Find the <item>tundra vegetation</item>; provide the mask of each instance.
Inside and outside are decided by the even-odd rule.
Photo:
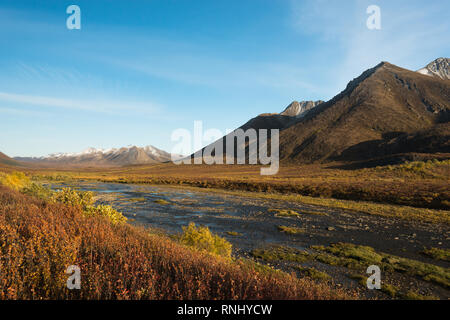
[[[231,244],[210,232],[208,228],[191,224],[185,228],[178,241],[150,229],[129,225],[121,213],[108,206],[93,206],[93,194],[66,188],[55,191],[31,181],[26,175],[19,173],[2,174],[0,190],[0,280],[0,299],[343,299],[356,298],[355,294],[335,289],[324,283],[320,284],[307,277],[300,278],[245,259],[232,259],[231,254]],[[69,265],[77,265],[82,270],[81,290],[68,290],[66,284],[68,275],[64,273]]]

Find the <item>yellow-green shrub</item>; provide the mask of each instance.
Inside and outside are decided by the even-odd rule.
[[[50,200],[54,202],[59,202],[73,206],[77,206],[81,208],[86,216],[99,216],[108,218],[113,224],[126,222],[127,218],[117,211],[108,205],[103,205],[93,206],[94,201],[93,198],[93,193],[89,191],[80,191],[74,190],[70,188],[63,188],[63,189],[53,193],[51,196]]]
[[[222,238],[217,235],[213,235],[210,231],[208,227],[202,226],[196,227],[194,223],[191,222],[187,227],[183,227],[183,233],[181,237],[181,243],[195,248],[200,250],[204,250],[213,254],[222,256],[230,258],[231,256],[232,245],[226,240]]]
[[[29,186],[24,187],[21,191],[24,194],[38,198],[42,200],[47,200],[52,198],[55,193],[55,192],[48,187],[44,186],[40,184],[32,182]]]
[[[122,223],[126,222],[127,218],[121,213],[114,209],[110,206],[106,205],[99,205],[95,207],[93,206],[88,206],[84,211],[85,214],[89,216],[100,216],[108,218],[111,222],[115,224],[118,223]]]
[[[6,174],[0,176],[0,184],[15,190],[20,190],[30,184],[30,178],[26,176],[23,172],[12,172],[14,173]]]
[[[93,204],[93,193],[88,191],[77,191],[70,188],[64,188],[56,192],[52,195],[51,200],[55,202],[59,202],[70,205],[75,206],[79,206],[83,209],[85,209]]]

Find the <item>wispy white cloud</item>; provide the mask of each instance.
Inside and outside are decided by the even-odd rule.
[[[147,76],[171,81],[181,83],[181,84],[224,89],[259,87],[277,90],[289,89],[292,90],[307,90],[316,93],[322,93],[323,89],[306,80],[308,75],[307,70],[299,67],[293,64],[287,63],[266,61],[252,62],[242,62],[217,58],[212,58],[205,56],[190,57],[184,56],[161,57],[124,60],[109,58],[103,58],[101,62],[106,62],[113,66],[125,69],[129,72],[137,72]]]
[[[155,33],[151,34],[143,33],[137,29],[123,26],[114,26],[108,25],[107,32],[101,26],[97,25],[84,34],[82,43],[74,42],[72,49],[57,43],[47,43],[44,38],[46,49],[52,53],[59,52],[69,55],[76,51],[76,60],[119,68],[127,72],[135,72],[149,77],[171,81],[181,84],[210,88],[264,88],[276,91],[311,91],[316,94],[324,93],[323,87],[314,84],[308,80],[308,74],[299,67],[298,61],[272,61],[268,59],[256,61],[240,61],[223,54],[211,53],[204,43],[174,39]],[[18,62],[15,74],[30,82],[42,79],[46,82],[78,86],[82,83],[90,82],[99,87],[103,84],[93,74],[91,78],[85,71],[81,75],[71,63],[63,68],[54,65],[34,64]],[[19,11],[2,11],[0,7],[0,17],[5,17],[4,22],[0,21],[0,26],[5,25],[4,29],[12,28],[21,28],[38,33],[50,33],[54,35],[54,31],[49,30],[55,18],[34,20],[29,18],[30,14],[25,14]],[[123,53],[124,48],[132,48],[138,43],[141,50],[127,51],[125,59]],[[55,28],[60,33],[67,32],[64,28]]]
[[[21,109],[10,107],[0,107],[0,114],[6,115],[4,114],[18,116],[24,117],[22,116],[29,117],[35,117],[46,116],[49,114],[48,113],[40,111],[36,111]]]
[[[381,0],[374,2],[381,8],[381,30],[369,30],[366,26],[367,15],[366,8],[375,3],[370,0],[339,1],[333,0],[292,0],[292,27],[301,34],[313,36],[320,41],[327,47],[328,58],[333,64],[328,71],[327,75],[332,81],[329,88],[336,93],[343,89],[348,82],[359,75],[365,70],[374,66],[382,61],[388,61],[402,67],[414,70],[424,66],[432,60],[444,54],[450,49],[449,42],[445,40],[450,31],[450,22],[444,13],[446,5],[439,1],[430,1],[424,7],[423,2],[415,1],[389,1]]]
[[[18,61],[17,63],[9,67],[14,69],[15,75],[22,80],[31,82],[38,81],[48,81],[54,83],[71,85],[75,85],[87,81],[88,76],[82,74],[75,69],[67,65],[64,69],[59,67],[51,66],[47,64],[32,64],[26,63],[22,61]]]
[[[122,114],[132,112],[143,114],[153,114],[160,110],[160,106],[153,104],[137,102],[122,102],[115,100],[101,100],[97,99],[89,100],[84,100],[60,98],[52,97],[0,92],[0,102],[16,103],[29,106],[38,106],[52,108],[60,108],[95,112],[111,114]]]

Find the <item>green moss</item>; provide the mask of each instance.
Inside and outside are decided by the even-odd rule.
[[[397,287],[386,283],[382,283],[381,288],[380,290],[389,296],[393,298],[395,298],[399,296],[399,291],[401,290]],[[349,276],[350,279],[357,280],[359,284],[366,288],[367,286],[367,282],[368,276],[366,275],[357,274],[353,274]]]
[[[367,283],[367,277],[359,274],[352,274],[348,276],[350,279],[357,280],[359,284],[360,284],[365,287],[366,287]]]
[[[293,210],[281,209],[269,209],[268,211],[275,214],[276,217],[299,217],[300,215],[299,213]]]
[[[449,261],[450,261],[450,251],[449,249],[431,248],[430,249],[424,250],[422,253],[436,260]]]
[[[434,296],[423,295],[419,293],[413,291],[409,291],[401,297],[403,298],[401,299],[412,300],[440,300],[438,297]]]
[[[418,261],[395,256],[383,253],[376,252],[373,248],[366,246],[361,246],[345,243],[337,243],[328,247],[320,246],[313,246],[312,248],[320,252],[313,257],[320,262],[332,265],[340,265],[352,269],[359,269],[363,270],[371,265],[378,265],[383,271],[398,272],[420,277],[426,281],[433,282],[446,288],[450,288],[450,270],[434,265]]]
[[[318,253],[320,254],[314,254],[313,256],[315,260],[320,262],[326,264],[334,266],[343,266],[352,269],[360,269],[364,266],[362,264],[352,259],[350,259],[342,258],[327,254],[322,254]]]
[[[378,265],[383,271],[403,273],[413,276],[417,276],[428,282],[432,282],[446,288],[450,288],[450,270],[434,265],[425,263],[418,261],[377,252],[372,247],[343,243],[337,243],[328,247],[320,246],[311,246],[317,252],[311,253],[284,246],[274,246],[269,248],[252,250],[252,255],[258,258],[268,261],[279,261],[304,262],[310,260],[314,260],[326,264],[334,266],[342,266],[351,269],[365,272],[368,266],[373,265]]]
[[[393,298],[397,297],[399,293],[399,288],[389,284],[385,283],[384,282],[381,286],[381,291],[388,295],[389,296]]]
[[[424,295],[410,290],[405,293],[402,289],[396,286],[386,283],[382,283],[380,291],[392,298],[411,300],[439,300],[439,298],[434,296]],[[367,277],[359,274],[354,274],[349,276],[350,279],[358,280],[358,283],[365,287],[366,287],[367,283]]]
[[[297,262],[301,263],[310,260],[310,257],[308,253],[304,251],[298,250],[294,248],[283,246],[271,246],[273,247],[262,249],[254,249],[251,253],[254,257],[262,259],[266,261],[274,262],[275,261],[286,261]]]
[[[279,270],[265,264],[262,264],[250,259],[243,258],[239,258],[236,262],[238,264],[244,269],[242,270],[247,270],[251,272],[257,272],[264,275],[272,276],[276,274],[285,274],[283,271]]]
[[[328,214],[323,212],[309,211],[301,211],[301,214],[312,215],[328,216]]]
[[[342,243],[336,243],[338,244],[333,244],[329,247],[317,246],[313,247],[314,249],[330,253],[336,256],[348,258],[361,262],[374,264],[381,263],[383,256],[377,253],[373,248],[366,246],[362,246],[350,244]]]
[[[313,279],[321,281],[327,281],[331,279],[331,276],[324,272],[323,272],[311,267],[311,268],[299,266],[299,267],[296,268],[303,274]]]
[[[302,234],[305,233],[305,229],[295,227],[283,226],[278,226],[279,231],[289,234],[294,235],[298,234]]]

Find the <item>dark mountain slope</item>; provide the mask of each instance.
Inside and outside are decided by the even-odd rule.
[[[5,153],[0,152],[0,164],[4,165],[13,166],[23,166],[23,164],[11,158],[4,154]]]
[[[350,82],[345,90],[331,100],[318,106],[309,112],[299,121],[283,131],[280,136],[280,152],[282,160],[290,162],[308,162],[332,160],[358,160],[368,156],[359,152],[351,152],[351,147],[372,141],[382,141],[389,138],[412,134],[417,131],[429,129],[440,123],[447,123],[449,119],[450,99],[450,82],[417,73],[384,62],[366,71],[359,77]],[[446,136],[440,132],[447,126],[437,126],[434,134],[438,137]],[[405,152],[417,152],[414,145],[410,145],[403,148]],[[438,142],[433,147],[434,152],[441,152],[441,146]],[[397,152],[394,147],[388,152]]]

